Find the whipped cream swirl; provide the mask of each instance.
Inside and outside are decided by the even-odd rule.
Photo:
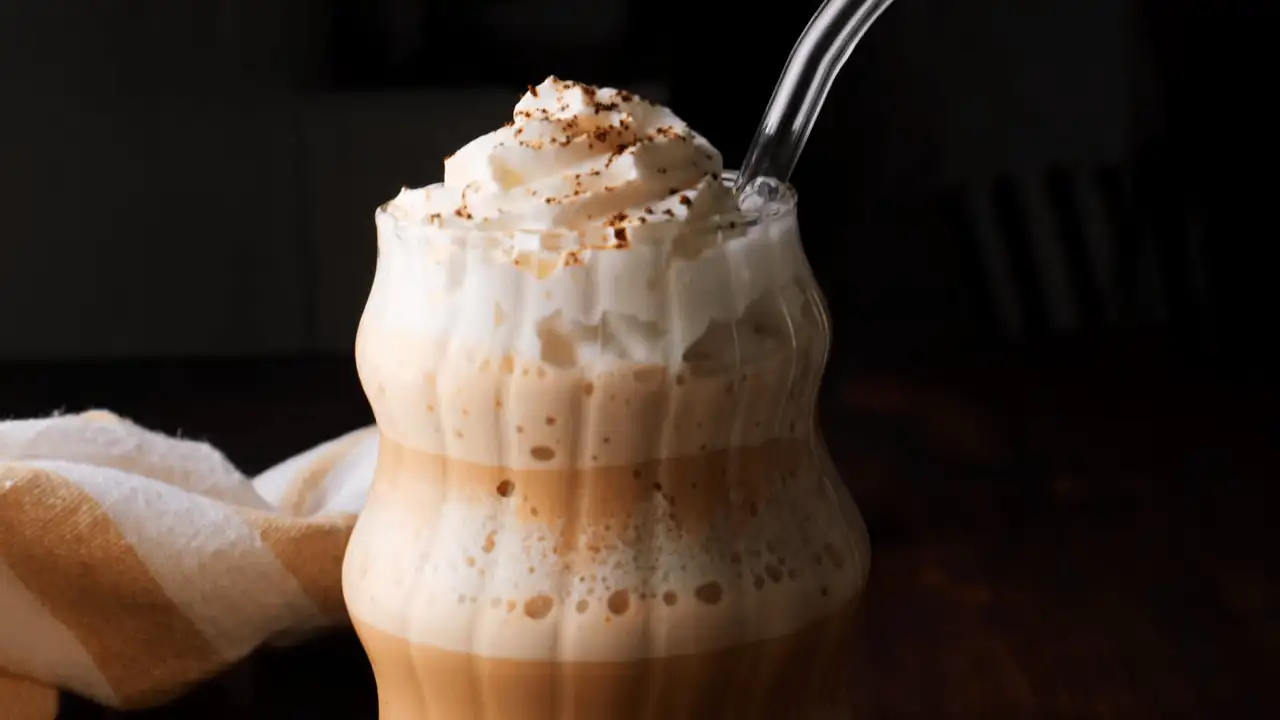
[[[380,258],[362,325],[420,339],[425,352],[443,342],[484,352],[492,359],[510,355],[566,365],[625,362],[679,365],[690,348],[738,362],[754,352],[753,337],[790,337],[780,318],[799,318],[809,279],[789,198],[774,214],[743,206],[725,181],[720,153],[671,111],[622,90],[592,87],[551,77],[524,95],[515,108],[513,123],[475,139],[445,161],[444,183],[403,191],[376,214]],[[771,323],[781,328],[773,335],[754,332]]]
[[[513,245],[524,250],[558,251],[615,248],[674,240],[688,227],[704,227],[710,218],[730,216],[739,210],[733,192],[722,182],[723,162],[720,152],[667,108],[648,102],[627,91],[560,80],[554,76],[529,89],[515,107],[512,123],[475,139],[444,161],[444,182],[419,189],[406,189],[384,209],[402,223],[422,223],[447,229],[512,233]]]

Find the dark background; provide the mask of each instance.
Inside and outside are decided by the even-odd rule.
[[[1263,77],[1271,40],[1254,4],[1155,0],[900,0],[872,28],[838,79],[796,173],[805,247],[832,308],[836,339],[822,409],[828,440],[870,526],[877,559],[854,663],[862,717],[1250,717],[1275,703],[1280,593],[1267,517],[1278,472],[1273,287],[1275,172],[1270,150],[1272,78]],[[370,419],[351,361],[354,333],[375,264],[373,209],[403,186],[439,181],[443,155],[504,121],[525,86],[549,75],[629,88],[668,104],[720,148],[731,166],[740,160],[791,46],[818,1],[753,4],[723,1],[487,0],[10,0],[0,10],[0,418],[104,405],[151,427],[210,440],[249,473]],[[374,717],[372,680],[354,637],[340,633],[291,650],[266,650],[171,705],[136,717]],[[62,719],[106,718],[106,712],[68,695]]]
[[[665,4],[586,0],[276,0],[78,2],[25,0],[0,5],[0,139],[0,218],[0,359],[40,360],[153,356],[239,356],[348,352],[375,261],[372,210],[400,187],[438,181],[444,154],[503,121],[524,86],[550,74],[640,90],[668,103],[720,147],[731,165],[741,158],[792,43],[818,3],[802,0],[760,7],[704,0]],[[1144,326],[1175,337],[1182,350],[1213,353],[1268,334],[1258,243],[1268,232],[1239,221],[1270,182],[1247,176],[1267,121],[1245,103],[1263,88],[1248,81],[1263,54],[1259,24],[1230,9],[1182,0],[911,0],[891,6],[839,77],[794,179],[802,195],[805,244],[835,313],[838,368],[864,357],[919,356],[1065,332]]]

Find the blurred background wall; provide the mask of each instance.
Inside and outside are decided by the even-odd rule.
[[[523,87],[549,74],[635,89],[674,108],[734,160],[740,159],[792,43],[819,3],[803,0],[753,11],[741,3],[687,0],[678,7],[626,0],[490,0],[462,3],[437,0],[232,0],[93,2],[14,0],[0,5],[0,153],[0,359],[349,352],[375,259],[372,210],[403,186],[440,180],[443,155],[504,121]],[[806,246],[834,308],[838,358],[878,352],[913,355],[1099,327],[1174,326],[1197,338],[1207,325],[1215,287],[1204,262],[1207,201],[1168,161],[1150,184],[1141,179],[1146,148],[1178,154],[1178,106],[1167,85],[1194,19],[1187,3],[1134,0],[902,0],[870,32],[838,81],[797,173]]]

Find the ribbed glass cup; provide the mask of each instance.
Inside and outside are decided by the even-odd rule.
[[[596,250],[581,265],[549,269],[503,267],[485,283],[501,282],[505,306],[470,282],[493,261],[498,238],[415,224],[411,233],[381,209],[378,270],[356,344],[360,377],[380,428],[379,458],[371,492],[347,549],[343,583],[348,606],[377,678],[382,720],[824,720],[848,717],[849,629],[869,569],[869,544],[860,514],[833,467],[815,419],[815,403],[830,341],[827,313],[800,244],[794,191],[783,185],[776,198],[744,217],[719,220],[699,231],[705,248],[696,255],[656,253],[652,272],[643,279],[660,300],[660,322],[597,313],[593,323],[565,322],[569,308],[595,307],[627,280],[590,269],[599,257],[638,249]],[[764,293],[742,300],[734,318],[677,324],[706,292],[742,293],[762,272],[785,279]],[[755,243],[751,254],[737,253],[733,243]],[[562,301],[567,313],[545,313]]]

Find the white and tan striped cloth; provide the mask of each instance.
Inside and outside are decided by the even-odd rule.
[[[0,422],[0,719],[47,720],[56,714],[59,687],[121,709],[160,704],[268,642],[347,622],[340,585],[342,557],[355,517],[363,505],[376,456],[377,437],[373,428],[364,428],[311,449],[250,480],[209,444],[154,433],[108,412],[92,411],[81,414]]]

